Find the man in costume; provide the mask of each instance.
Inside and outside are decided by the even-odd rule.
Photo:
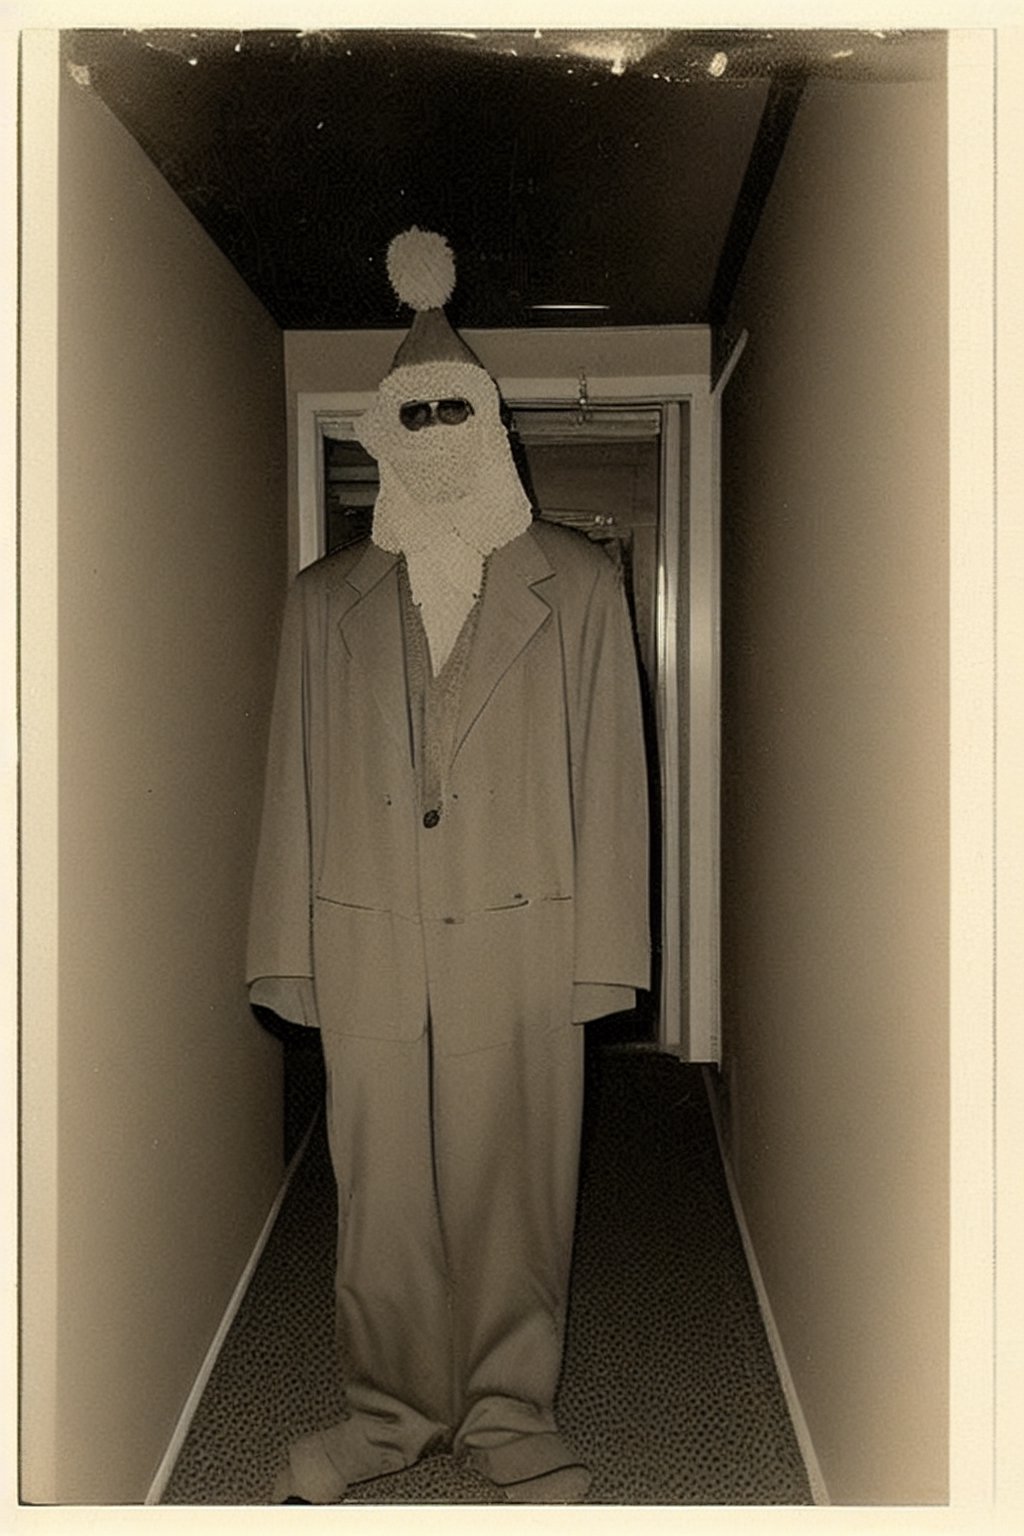
[[[512,460],[495,383],[445,318],[455,265],[442,237],[412,229],[391,242],[387,267],[397,293],[417,314],[358,436],[381,466],[371,538],[303,570],[289,594],[282,638],[250,929],[248,973],[251,1001],[321,1030],[327,1072],[329,1141],[339,1194],[338,1321],[347,1360],[347,1419],[293,1444],[277,1495],[333,1503],[353,1484],[408,1466],[430,1450],[450,1449],[519,1502],[582,1499],[590,1474],[559,1434],[553,1411],[563,1348],[577,1182],[582,1090],[583,1021],[629,1006],[648,981],[646,779],[635,652],[620,575],[605,553],[581,534],[536,521]]]

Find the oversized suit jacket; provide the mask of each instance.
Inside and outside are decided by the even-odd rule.
[[[300,574],[289,595],[283,627],[250,926],[248,964],[251,999],[332,1034],[414,1039],[430,1024],[436,1052],[453,1055],[513,1043],[521,1030],[553,1028],[625,1007],[649,980],[647,784],[635,649],[620,574],[604,552],[581,534],[539,522],[492,555],[463,683],[441,818],[425,817],[412,752],[398,560],[367,541],[327,557]]]

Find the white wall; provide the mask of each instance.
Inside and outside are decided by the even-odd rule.
[[[88,92],[64,80],[59,106],[59,159],[54,159],[56,59],[43,38],[26,49],[26,325],[41,317],[26,401],[24,539],[26,598],[23,674],[25,822],[24,1378],[23,1498],[37,1502],[118,1503],[144,1499],[214,1332],[262,1226],[282,1175],[280,1047],[254,1024],[243,987],[245,930],[276,635],[287,562],[282,335],[118,121]],[[49,474],[55,495],[39,498]]]
[[[723,501],[723,1016],[730,1155],[754,1246],[823,1477],[833,1503],[939,1503],[947,1497],[949,1152],[948,839],[949,538],[945,99],[941,84],[876,85],[814,82],[803,100],[729,319],[751,339],[725,395]]]

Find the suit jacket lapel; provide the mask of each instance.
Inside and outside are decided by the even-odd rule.
[[[529,530],[490,555],[482,604],[461,690],[454,753],[458,751],[500,680],[552,610],[531,588],[552,574],[552,568]]]
[[[398,558],[371,543],[347,575],[343,598],[349,603],[338,622],[343,641],[353,660],[365,674],[386,723],[401,745],[412,754],[406,679],[405,653],[398,582]]]

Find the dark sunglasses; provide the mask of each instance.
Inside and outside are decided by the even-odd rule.
[[[433,401],[417,401],[409,402],[401,406],[399,413],[401,423],[408,431],[417,431],[428,425],[435,417],[442,424],[449,426],[463,424],[473,413],[473,408],[469,402],[461,398],[450,398]]]

